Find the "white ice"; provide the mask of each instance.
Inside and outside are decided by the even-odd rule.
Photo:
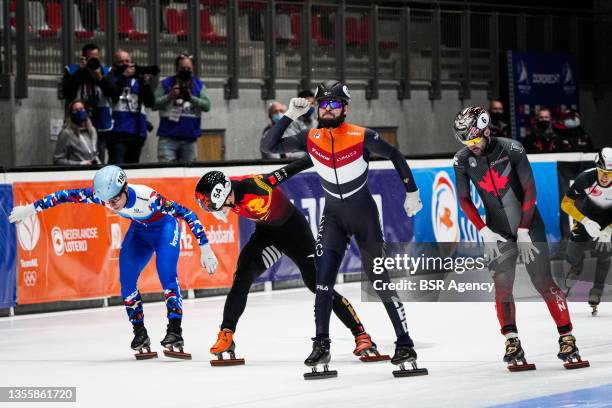
[[[225,297],[188,300],[184,302],[184,335],[187,350],[193,354],[193,361],[174,360],[164,357],[159,343],[165,332],[165,308],[162,302],[145,304],[145,321],[155,349],[161,355],[157,360],[135,361],[129,346],[132,335],[123,307],[0,318],[0,386],[77,386],[77,403],[49,405],[90,408],[115,406],[136,407],[369,407],[487,406],[595,386],[612,382],[612,304],[602,303],[599,316],[592,318],[587,303],[571,303],[574,329],[583,358],[590,360],[592,367],[567,371],[556,357],[558,349],[556,328],[543,302],[517,303],[517,319],[521,338],[529,360],[537,365],[537,371],[509,373],[501,359],[505,341],[500,334],[493,303],[406,303],[409,327],[416,344],[419,366],[429,368],[429,376],[395,379],[390,372],[395,368],[388,362],[362,364],[351,354],[355,342],[349,332],[332,316],[332,368],[340,372],[337,379],[305,381],[303,359],[309,354],[314,331],[312,294],[303,288],[270,292],[252,293],[236,334],[237,354],[246,359],[246,366],[210,367],[208,350],[216,338]],[[351,300],[380,350],[386,353],[393,353],[394,333],[381,304],[360,302],[359,283],[338,285],[337,289]],[[16,407],[27,407],[28,403],[18,403]]]

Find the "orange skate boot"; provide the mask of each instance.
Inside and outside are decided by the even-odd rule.
[[[360,361],[365,362],[371,362],[391,360],[390,359],[389,355],[382,355],[378,352],[376,344],[372,341],[370,335],[365,332],[355,337],[356,346],[353,352],[353,354],[360,357]]]
[[[242,358],[235,358],[235,344],[233,340],[233,331],[229,329],[222,329],[218,334],[217,340],[210,350],[211,354],[217,355],[217,360],[210,360],[210,364],[213,366],[218,366],[241,365],[245,364],[245,360]],[[224,358],[223,355],[224,352],[228,353],[230,358]]]

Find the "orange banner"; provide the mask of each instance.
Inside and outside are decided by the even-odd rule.
[[[130,220],[124,218],[100,205],[65,203],[32,216],[17,226],[18,246],[18,303],[23,304],[102,297],[120,294],[119,275],[119,255],[123,238],[130,224]],[[128,183],[148,185],[165,197],[179,203],[195,212],[205,228],[210,243],[219,261],[219,266],[215,275],[209,275],[199,262],[200,252],[197,241],[184,220],[178,219],[181,232],[181,248],[178,266],[179,282],[182,289],[199,288],[218,288],[231,286],[239,251],[239,233],[237,216],[231,213],[227,224],[222,222],[200,209],[193,196],[197,178],[166,178],[162,179],[130,179]],[[58,190],[91,187],[91,180],[65,182],[14,183],[13,188],[15,206],[31,203]],[[153,257],[140,276],[138,287],[142,293],[162,291]]]

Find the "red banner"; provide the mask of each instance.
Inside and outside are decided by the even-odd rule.
[[[17,226],[18,244],[18,303],[22,304],[101,297],[120,294],[119,277],[119,255],[123,238],[130,224],[129,220],[122,217],[100,205],[65,203],[32,216]],[[179,203],[195,212],[206,230],[209,241],[220,263],[215,275],[209,275],[199,262],[200,252],[197,241],[184,220],[179,219],[181,234],[181,247],[178,269],[180,286],[184,289],[230,287],[232,282],[239,251],[239,239],[238,220],[235,214],[230,214],[228,223],[221,222],[199,208],[193,196],[197,178],[130,179],[130,183],[147,185],[165,197]],[[15,205],[31,203],[58,190],[82,188],[92,185],[90,180],[65,182],[13,183]],[[138,286],[142,293],[162,291],[155,268],[154,256],[141,274]]]

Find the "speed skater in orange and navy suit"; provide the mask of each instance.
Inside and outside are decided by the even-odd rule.
[[[205,174],[196,186],[196,200],[203,209],[210,212],[219,219],[226,221],[229,210],[256,223],[254,232],[240,253],[232,286],[226,299],[221,326],[216,343],[211,347],[210,352],[220,357],[227,351],[233,358],[235,345],[233,338],[238,321],[245,309],[249,290],[255,279],[268,269],[285,254],[294,262],[300,271],[303,281],[311,292],[315,293],[315,272],[314,255],[315,241],[309,224],[305,217],[291,202],[278,186],[292,175],[304,169],[308,164],[301,159],[269,174],[229,177],[220,171],[212,171]],[[333,311],[355,337],[356,346],[353,352],[357,356],[370,352],[374,353],[376,348],[348,299],[334,291],[332,297]]]
[[[489,268],[493,274],[497,314],[502,334],[506,337],[504,361],[510,364],[509,368],[516,369],[518,362],[526,363],[523,350],[518,337],[513,290],[517,257],[524,263],[534,286],[543,298],[556,325],[560,337],[558,358],[566,362],[567,369],[584,366],[589,362],[580,362],[576,340],[572,333],[572,325],[565,295],[552,278],[549,252],[544,223],[536,206],[536,190],[532,170],[523,146],[515,140],[490,136],[488,111],[480,107],[468,107],[458,113],[454,122],[454,130],[456,139],[465,145],[454,157],[454,166],[458,195],[461,207],[469,219],[479,230],[485,245],[485,254],[490,261]],[[474,185],[485,207],[486,224],[481,218],[470,196],[470,180]],[[530,370],[534,365],[526,365]]]
[[[326,372],[330,357],[329,321],[331,310],[331,294],[344,254],[353,235],[360,251],[363,270],[371,282],[379,280],[385,285],[389,280],[389,272],[383,271],[379,276],[373,273],[373,260],[384,256],[384,239],[377,207],[368,187],[367,181],[370,155],[377,154],[391,160],[403,183],[406,193],[404,208],[408,216],[414,216],[422,207],[419,192],[408,164],[400,151],[384,141],[374,130],[350,124],[345,121],[351,97],[347,86],[339,81],[329,80],[319,84],[315,95],[317,106],[319,129],[304,130],[296,135],[283,137],[284,132],[292,122],[307,112],[311,105],[305,98],[293,98],[284,117],[267,132],[262,140],[262,151],[273,153],[308,151],[306,158],[317,171],[325,196],[325,205],[320,224],[315,255],[317,274],[315,305],[316,336],[313,340],[313,351],[304,363],[313,369],[313,376],[305,374],[305,378],[320,378],[333,376],[338,373],[317,375],[316,367],[321,364]],[[395,290],[377,290],[376,294],[380,297],[394,328],[397,338],[395,352],[391,362],[401,367],[401,372],[393,372],[397,376],[406,376],[426,374],[426,369],[416,369],[416,354],[413,341],[409,334],[404,308]],[[415,370],[404,370],[404,363],[411,363]]]

